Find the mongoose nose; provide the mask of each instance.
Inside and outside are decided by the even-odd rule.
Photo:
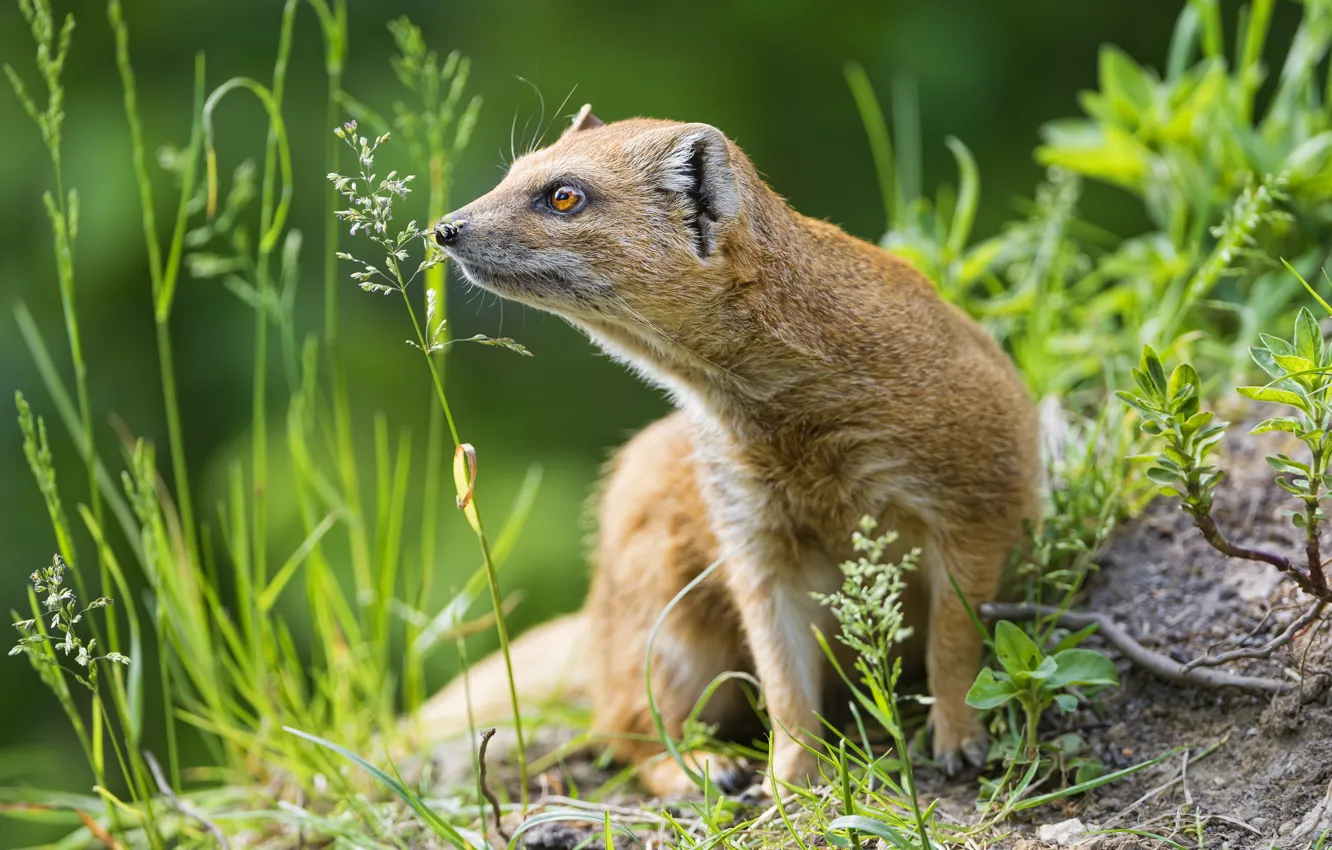
[[[444,219],[437,223],[434,229],[434,239],[441,247],[446,246],[454,242],[457,238],[466,224],[466,221],[452,221]]]

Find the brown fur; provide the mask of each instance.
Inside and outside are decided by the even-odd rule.
[[[563,316],[671,395],[682,410],[638,434],[614,460],[599,504],[593,588],[585,610],[595,730],[609,734],[653,736],[642,675],[647,635],[668,600],[718,557],[724,566],[679,605],[660,633],[654,655],[654,691],[673,734],[712,678],[727,670],[752,670],[758,674],[773,724],[774,779],[801,783],[815,776],[816,760],[800,744],[815,744],[831,675],[809,626],[836,627],[809,593],[835,589],[856,522],[867,515],[901,534],[900,546],[923,550],[906,605],[920,635],[930,691],[935,752],[950,770],[983,756],[983,731],[964,697],[978,667],[981,643],[947,577],[950,573],[973,605],[993,596],[1004,561],[1037,511],[1038,461],[1036,411],[1018,375],[998,346],[962,312],[940,300],[928,280],[902,260],[829,224],[799,215],[766,186],[740,149],[707,125],[637,119],[602,125],[586,114],[557,143],[519,159],[497,189],[452,215],[447,251],[474,284]],[[750,710],[737,689],[722,690],[709,705],[703,719],[725,725],[742,721]],[[570,182],[587,192],[587,206],[572,216],[541,207],[547,191]],[[668,761],[644,775],[659,794],[685,790],[684,775]],[[616,745],[619,757],[641,763],[661,748],[627,739]]]

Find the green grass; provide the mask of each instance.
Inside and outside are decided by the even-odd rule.
[[[90,704],[68,673],[36,660],[93,772],[97,790],[83,795],[0,788],[1,816],[37,819],[69,829],[63,847],[95,846],[107,832],[127,847],[212,846],[216,831],[268,830],[366,847],[401,847],[429,837],[456,847],[479,847],[490,830],[475,781],[453,787],[376,763],[402,743],[397,718],[424,700],[426,656],[477,628],[494,628],[507,655],[508,635],[500,572],[531,511],[541,474],[530,472],[498,535],[488,537],[476,472],[487,467],[455,423],[447,391],[448,307],[444,265],[427,262],[418,277],[391,260],[387,288],[400,294],[421,357],[420,382],[433,401],[423,451],[384,417],[362,418],[348,388],[341,324],[345,279],[335,255],[351,247],[338,222],[339,186],[328,186],[318,260],[324,285],[322,328],[302,338],[294,315],[297,286],[311,250],[286,221],[303,163],[292,162],[283,115],[287,73],[300,14],[313,13],[322,39],[329,129],[351,117],[377,137],[389,132],[422,182],[427,222],[449,210],[453,163],[470,139],[481,102],[467,94],[469,61],[433,53],[406,19],[390,23],[402,100],[383,110],[352,97],[344,73],[349,41],[345,0],[285,0],[272,72],[207,87],[203,55],[194,62],[194,100],[186,143],[165,160],[178,195],[160,216],[135,87],[132,43],[119,0],[107,4],[144,234],[171,480],[163,481],[154,444],[127,434],[121,458],[98,450],[90,388],[103,378],[84,354],[77,295],[93,283],[76,274],[79,194],[62,173],[63,68],[73,29],[41,0],[19,0],[34,35],[43,98],[23,82],[27,70],[5,69],[50,154],[51,188],[46,195],[65,341],[45,339],[22,302],[14,313],[50,402],[17,401],[26,453],[60,553],[83,600],[114,595],[117,605],[85,623],[100,649],[133,659],[102,671]],[[919,105],[909,80],[895,83],[887,118],[863,69],[845,70],[874,157],[888,230],[882,243],[913,261],[1006,345],[1048,414],[1053,489],[1044,520],[1014,571],[1029,599],[1070,604],[1110,529],[1145,502],[1151,487],[1124,459],[1142,448],[1130,418],[1107,407],[1145,342],[1195,363],[1220,386],[1243,368],[1248,345],[1292,315],[1304,292],[1282,264],[1308,279],[1332,245],[1332,106],[1319,64],[1332,45],[1332,1],[1310,0],[1291,56],[1268,78],[1262,66],[1273,1],[1253,1],[1227,55],[1217,0],[1184,4],[1163,75],[1108,46],[1101,52],[1099,90],[1083,94],[1084,117],[1050,124],[1035,155],[1050,170],[1006,228],[978,241],[972,234],[982,183],[971,149],[950,137],[959,185],[923,196]],[[1059,803],[1172,756],[1063,785],[1062,762],[1000,747],[971,823],[956,824],[920,794],[907,752],[920,727],[899,708],[896,672],[885,666],[855,669],[857,728],[835,731],[818,760],[828,783],[756,810],[718,794],[687,756],[704,745],[762,762],[761,749],[713,743],[694,721],[665,747],[701,788],[701,798],[672,807],[607,804],[630,773],[532,805],[529,778],[596,740],[585,733],[527,770],[524,733],[555,721],[517,716],[516,682],[509,676],[519,757],[500,795],[518,836],[551,822],[585,823],[609,845],[614,834],[698,848],[832,845],[860,850],[881,839],[891,847],[982,846],[1002,836],[1015,815]],[[225,502],[195,506],[181,423],[171,319],[182,272],[217,279],[254,311],[250,455],[229,466]],[[429,610],[449,473],[480,556],[466,583],[440,610]],[[216,145],[234,97],[255,98],[269,121],[259,160],[220,176]],[[1131,235],[1109,233],[1080,209],[1088,182],[1105,183],[1140,203],[1149,230]],[[158,680],[166,738],[161,778],[143,749],[148,676]],[[83,465],[81,482],[56,481],[46,420],[69,432]],[[273,493],[278,475],[288,479],[302,539],[278,550]],[[347,171],[343,132],[330,137],[322,174]],[[990,728],[1012,739],[1035,724],[999,710]],[[206,764],[186,764],[180,737],[188,730],[206,743]],[[1031,626],[1036,643],[1049,648],[1068,638],[1047,622]],[[286,405],[276,407],[273,374],[286,378]],[[356,451],[357,434],[372,432],[371,451]],[[57,347],[68,347],[70,369],[58,366]],[[491,611],[469,621],[483,595]],[[519,350],[512,340],[473,339]]]

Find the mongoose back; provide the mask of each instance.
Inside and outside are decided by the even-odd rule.
[[[1025,385],[1001,349],[964,313],[940,299],[930,282],[907,262],[830,224],[800,215],[766,185],[743,152],[713,126],[646,119],[601,123],[585,107],[557,142],[517,159],[497,188],[438,222],[435,238],[471,284],[566,318],[612,355],[667,392],[680,410],[636,435],[613,459],[599,498],[592,592],[582,613],[545,629],[541,646],[519,644],[519,687],[528,670],[547,687],[540,654],[579,651],[597,732],[608,733],[619,758],[645,764],[659,751],[643,682],[647,635],[670,599],[718,558],[722,566],[674,609],[654,643],[653,686],[667,729],[676,735],[705,688],[725,670],[751,671],[760,679],[773,730],[771,783],[805,783],[817,777],[817,759],[803,746],[816,744],[833,674],[810,626],[832,635],[837,625],[811,594],[836,590],[861,516],[900,533],[900,550],[921,549],[904,604],[917,635],[906,660],[922,659],[930,692],[933,752],[949,773],[985,758],[985,731],[964,698],[980,664],[981,642],[948,576],[974,605],[993,597],[1006,559],[1038,512],[1037,418]],[[656,759],[641,775],[649,790],[665,795],[689,790],[689,780],[673,761]],[[709,702],[702,719],[728,727],[752,714],[740,691],[722,691]],[[460,716],[461,689],[455,684],[423,709],[427,724]],[[503,688],[490,698],[474,683],[500,680],[483,665],[473,683],[482,705],[503,706]],[[704,755],[714,781],[733,776],[724,760]]]

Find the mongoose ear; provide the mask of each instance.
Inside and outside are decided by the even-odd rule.
[[[582,130],[592,129],[598,127],[603,126],[604,122],[598,118],[592,113],[590,104],[583,105],[574,118],[571,124],[562,135],[561,138]]]
[[[702,259],[715,252],[719,227],[733,220],[740,210],[739,193],[729,144],[725,136],[714,127],[703,124],[692,124],[685,127],[662,162],[661,176],[664,187],[684,195],[691,207],[688,223],[693,232],[696,251]]]

